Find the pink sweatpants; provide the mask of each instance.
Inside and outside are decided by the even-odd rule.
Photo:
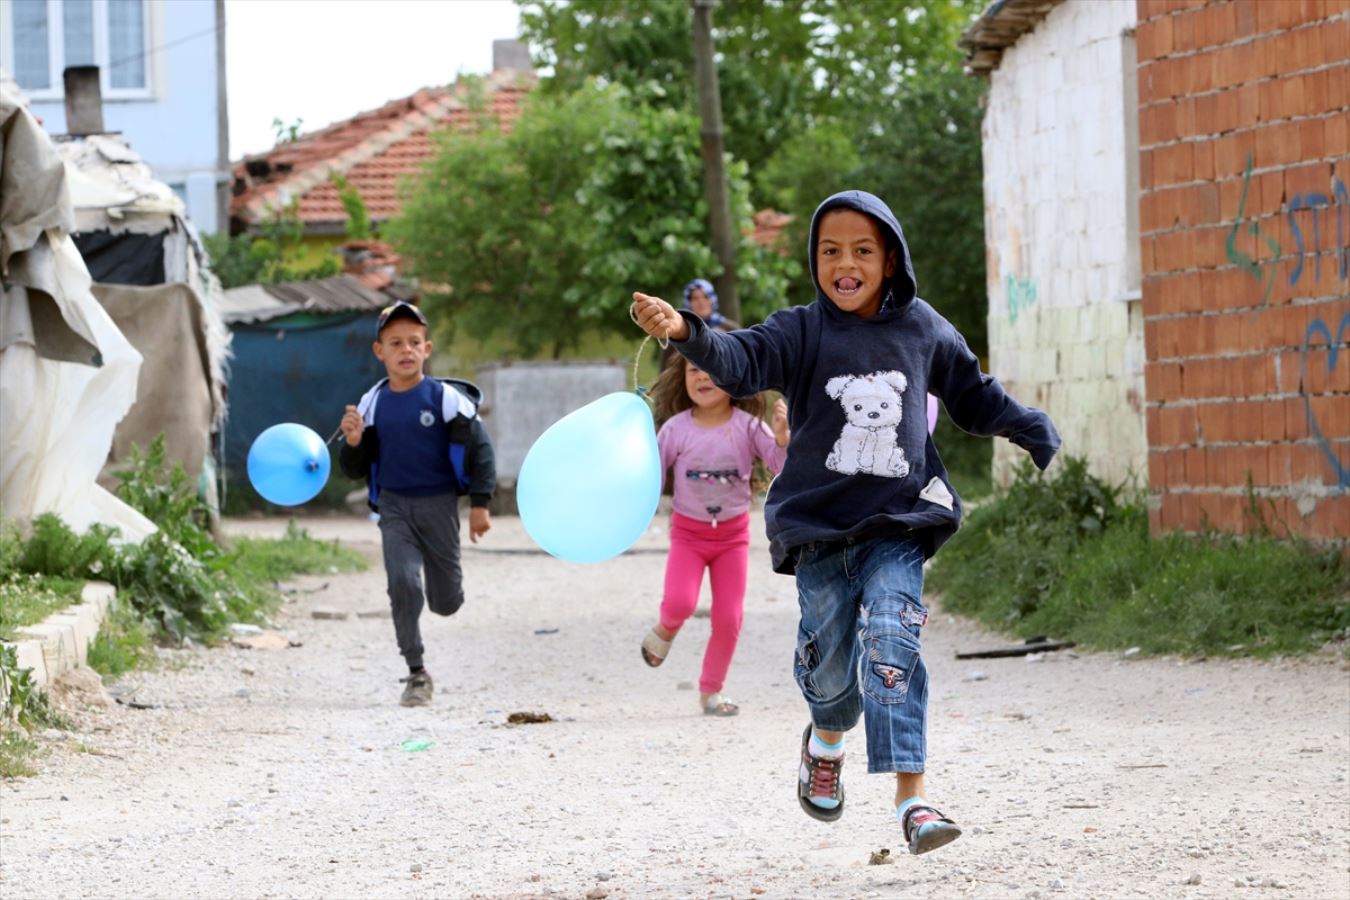
[[[722,689],[736,646],[742,622],[748,567],[749,513],[715,525],[672,513],[671,542],[665,577],[664,596],[660,609],[661,624],[672,633],[678,631],[696,609],[705,567],[709,570],[712,594],[711,635],[705,653],[699,688],[702,693],[715,693]]]

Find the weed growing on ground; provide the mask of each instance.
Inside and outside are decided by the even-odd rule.
[[[1068,459],[1053,478],[1024,467],[1005,493],[972,513],[966,525],[937,556],[929,577],[950,610],[973,616],[989,626],[1024,636],[1047,634],[1104,650],[1139,646],[1144,652],[1195,655],[1266,655],[1307,652],[1333,640],[1350,638],[1350,566],[1337,554],[1257,529],[1245,537],[1221,533],[1150,535],[1143,499],[1091,476],[1083,459]]]

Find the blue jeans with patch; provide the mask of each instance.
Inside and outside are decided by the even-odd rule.
[[[798,549],[796,576],[801,614],[794,675],[811,711],[812,721],[818,729],[843,732],[855,727],[861,715],[866,728],[869,773],[919,773],[925,770],[928,678],[920,653],[920,631],[928,616],[921,601],[924,557],[919,543],[905,536],[878,536],[806,544]]]

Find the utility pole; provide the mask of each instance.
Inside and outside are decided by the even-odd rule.
[[[712,9],[717,0],[691,0],[693,11],[694,53],[701,124],[701,141],[706,197],[708,202],[713,249],[723,268],[722,274],[714,280],[718,291],[720,312],[728,318],[739,322],[741,318],[738,298],[734,235],[731,223],[728,186],[724,162],[722,118],[717,70],[714,59],[712,31]]]

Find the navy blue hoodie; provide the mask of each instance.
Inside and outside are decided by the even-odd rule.
[[[981,372],[978,361],[956,329],[918,295],[910,253],[898,221],[881,199],[859,190],[831,195],[814,213],[807,250],[816,298],[811,304],[776,311],[763,324],[725,334],[709,328],[693,313],[681,312],[691,330],[688,340],[671,344],[735,398],[770,390],[782,391],[788,403],[791,434],[786,463],[769,490],[765,511],[774,569],[787,575],[795,571],[795,548],[810,542],[888,533],[912,533],[930,557],[959,527],[962,507],[926,427],[926,393],[936,394],[957,426],[979,436],[1004,436],[1030,453],[1037,467],[1046,468],[1060,444],[1059,436],[1046,413],[1018,404],[994,378]],[[819,288],[815,262],[818,228],[824,212],[843,207],[870,215],[889,236],[902,264],[883,287],[882,310],[867,320],[838,308]]]

